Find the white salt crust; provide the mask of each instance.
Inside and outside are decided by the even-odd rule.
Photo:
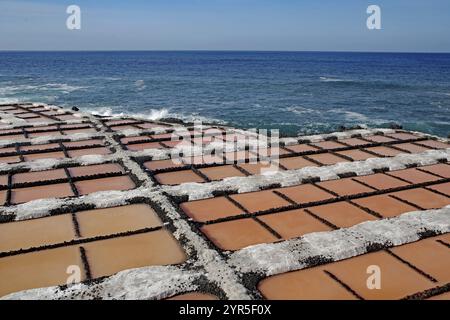
[[[358,176],[372,174],[376,169],[387,168],[391,171],[403,169],[412,164],[417,164],[421,166],[435,164],[442,159],[450,160],[450,148],[442,150],[431,150],[418,154],[400,154],[391,158],[370,158],[364,161],[344,162],[329,166],[315,167],[307,167],[295,170],[278,171],[260,175],[255,175],[243,177],[232,177],[217,181],[206,183],[185,183],[174,186],[162,186],[161,188],[169,194],[173,196],[188,196],[190,200],[198,200],[212,197],[214,192],[219,192],[236,191],[240,193],[262,190],[262,188],[275,184],[279,184],[283,187],[297,185],[301,184],[304,179],[309,179],[315,177],[319,177],[321,181],[331,180],[339,178],[338,174],[354,173]]]
[[[25,126],[30,126],[34,127],[41,126],[56,124],[74,124],[81,123],[84,119],[72,119],[68,120],[60,121],[53,120],[30,123],[23,119],[14,116],[14,115],[4,112],[0,111],[0,122],[8,125],[6,126],[2,126],[1,130],[2,129],[10,129],[19,128]],[[31,104],[18,104],[21,105],[25,105],[37,107],[37,106],[41,106],[49,110],[55,110],[61,114],[67,111],[57,106],[45,104],[46,103],[33,103]],[[75,117],[82,118],[84,115],[81,113],[72,113]],[[1,106],[9,106],[12,104],[2,104]],[[0,145],[5,142],[4,141],[0,141]]]
[[[126,204],[128,200],[138,197],[148,197],[155,203],[161,206],[169,214],[166,216],[172,220],[172,224],[176,229],[174,235],[179,241],[181,237],[186,240],[185,250],[188,254],[193,247],[199,255],[194,264],[205,269],[205,276],[223,289],[229,299],[249,299],[246,289],[239,283],[239,279],[232,269],[228,267],[220,256],[216,251],[210,249],[203,239],[194,232],[192,230],[188,222],[182,219],[176,210],[161,192],[155,191],[151,192],[149,188],[142,187],[129,191],[109,191],[93,193],[82,197],[70,199],[42,199],[15,206],[15,210],[13,209],[5,210],[3,214],[15,214],[15,220],[21,220],[40,217],[48,215],[50,210],[66,206],[81,204],[88,204],[98,208],[112,207]]]
[[[249,299],[246,289],[239,283],[239,279],[232,269],[227,266],[221,256],[215,251],[209,248],[203,239],[193,231],[187,221],[183,220],[172,205],[161,192],[156,191],[152,192],[147,188],[142,187],[137,189],[129,191],[110,191],[93,193],[82,197],[71,199],[45,199],[37,200],[16,206],[14,210],[9,211],[5,210],[4,214],[16,214],[15,219],[20,220],[42,217],[48,215],[50,210],[62,207],[63,205],[67,206],[79,204],[88,204],[98,208],[112,207],[127,204],[127,201],[137,197],[148,197],[168,213],[167,217],[172,220],[172,223],[176,230],[173,235],[179,240],[182,238],[186,240],[185,250],[188,254],[193,247],[198,255],[195,265],[204,268],[206,277],[220,286],[230,299]]]
[[[130,157],[131,153],[121,150],[113,138],[114,133],[106,132],[103,127],[102,132],[106,138],[117,150],[127,169],[144,182],[140,188],[128,191],[112,191],[100,192],[73,199],[43,199],[8,208],[3,214],[13,214],[17,220],[48,215],[51,209],[73,204],[91,204],[98,208],[121,205],[136,197],[147,197],[162,208],[175,229],[174,235],[178,240],[183,239],[182,245],[188,255],[193,249],[197,254],[196,260],[189,262],[200,269],[190,271],[176,267],[147,267],[122,271],[96,284],[75,284],[64,290],[54,287],[28,290],[8,295],[4,299],[90,299],[94,298],[113,299],[159,299],[198,288],[192,283],[202,275],[220,287],[228,299],[248,299],[252,297],[240,280],[240,272],[256,271],[274,274],[283,270],[293,270],[303,267],[297,256],[307,261],[309,256],[314,257],[320,255],[333,254],[336,259],[363,253],[369,241],[375,240],[391,242],[395,245],[417,240],[419,232],[429,230],[442,233],[449,231],[448,207],[443,209],[407,214],[389,220],[373,221],[350,228],[330,232],[306,235],[302,238],[276,244],[280,246],[287,242],[290,246],[273,248],[274,244],[267,244],[245,248],[229,255],[230,259],[228,263],[197,234],[192,229],[188,221],[181,218],[177,210],[163,193],[163,188],[155,187],[147,175]],[[86,114],[87,117],[100,126],[96,118]],[[307,239],[307,243],[294,244],[294,240],[303,241]],[[101,156],[95,161],[104,161],[106,157]],[[331,249],[327,249],[327,240]],[[440,217],[441,210],[446,210]],[[425,158],[419,161],[429,161]],[[277,249],[282,250],[278,255]],[[275,267],[269,267],[273,263]]]
[[[11,114],[4,112],[0,112],[0,122],[9,125],[14,126],[18,126],[23,125],[27,123],[25,119],[23,119],[16,117],[12,114]]]
[[[246,288],[240,282],[237,276],[231,268],[230,269],[221,256],[214,250],[210,249],[206,241],[193,231],[187,221],[183,220],[166,196],[157,188],[153,188],[153,182],[134,160],[133,162],[128,154],[120,148],[118,144],[113,138],[114,133],[107,132],[102,128],[102,132],[107,140],[117,151],[116,156],[121,158],[126,168],[129,170],[143,182],[142,186],[136,189],[128,191],[109,191],[90,194],[82,197],[71,199],[55,199],[39,200],[16,206],[17,211],[13,209],[5,214],[16,214],[15,218],[23,219],[40,216],[44,216],[49,214],[49,208],[58,208],[63,205],[80,204],[91,204],[97,208],[108,207],[126,204],[127,200],[139,197],[148,197],[152,201],[164,209],[175,228],[174,236],[178,240],[182,240],[184,250],[188,254],[194,250],[198,255],[194,264],[203,270],[203,274],[208,280],[222,288],[226,296],[230,299],[241,299],[245,300],[250,298]],[[99,120],[94,117],[87,115],[95,123],[99,124]],[[179,287],[177,292],[182,293],[184,287]]]
[[[94,193],[81,197],[70,199],[40,199],[2,209],[0,214],[15,215],[16,219],[21,220],[48,215],[51,210],[65,204],[94,203],[103,207],[114,205],[117,198],[130,199],[125,195],[130,194],[132,198],[140,195],[145,196],[146,191],[162,190],[173,196],[188,196],[189,200],[196,200],[209,198],[213,196],[213,192],[224,191],[236,191],[240,193],[255,191],[274,184],[279,184],[284,187],[302,184],[302,180],[314,177],[319,177],[321,181],[339,179],[338,174],[353,172],[358,176],[372,174],[375,169],[387,168],[391,171],[403,169],[412,164],[417,164],[421,166],[434,164],[443,159],[450,160],[450,148],[443,150],[430,150],[420,154],[400,154],[391,158],[372,158],[362,161],[339,163],[335,165],[319,167],[307,167],[296,170],[279,171],[275,174],[257,175],[242,177],[233,177],[218,181],[207,183],[186,183],[175,186],[163,186],[151,188],[154,184],[135,162],[127,158],[125,152],[121,151],[115,154],[106,156],[96,155],[83,156],[75,159],[62,160],[48,159],[37,160],[29,163],[27,167],[34,171],[49,169],[63,163],[86,165],[100,164],[106,162],[122,159],[126,167],[130,169],[144,183],[140,188],[129,191],[107,191]]]
[[[55,121],[45,121],[29,123],[22,123],[14,125],[9,125],[1,126],[0,130],[1,129],[3,130],[8,129],[16,129],[24,127],[32,128],[36,128],[36,127],[53,125],[62,124],[80,124],[84,123],[87,119],[68,119],[70,120],[59,121],[53,120]]]
[[[231,254],[228,263],[241,272],[259,272],[267,276],[305,268],[309,266],[307,261],[313,258],[321,257],[333,261],[337,261],[366,253],[368,245],[397,246],[419,240],[421,233],[430,231],[436,234],[442,234],[450,232],[450,205],[438,210],[417,211],[406,213],[394,218],[363,222],[352,227],[333,231],[311,233],[301,237],[277,243],[256,245],[245,248]]]
[[[214,250],[210,249],[204,239],[194,232],[188,222],[183,219],[167,198],[158,187],[152,188],[154,184],[150,178],[135,161],[131,160],[129,153],[121,149],[119,145],[113,138],[113,134],[108,132],[103,131],[107,139],[112,145],[116,147],[117,153],[121,156],[126,167],[142,181],[144,182],[143,186],[138,189],[143,193],[143,197],[148,197],[165,211],[175,229],[174,236],[177,240],[183,239],[182,243],[184,243],[183,248],[189,256],[193,249],[197,254],[197,260],[193,263],[204,270],[204,275],[207,279],[216,284],[221,288],[229,299],[239,299],[244,300],[251,299],[246,289],[240,282],[237,275],[234,272],[225,262],[221,256]],[[92,202],[97,206],[105,201],[102,197]],[[110,194],[106,197],[110,198]]]
[[[114,153],[115,154],[103,155],[85,155],[77,157],[72,158],[58,159],[53,158],[43,159],[38,159],[21,163],[11,164],[0,163],[0,171],[4,172],[9,171],[21,169],[27,169],[31,171],[42,171],[51,169],[61,165],[79,165],[83,166],[103,163],[120,160],[120,156]]]
[[[73,134],[61,136],[50,136],[52,135],[44,136],[40,136],[35,138],[27,139],[24,138],[19,140],[4,140],[0,140],[0,147],[6,146],[16,142],[29,142],[33,145],[45,144],[51,141],[63,140],[72,141],[78,141],[99,138],[103,137],[98,133],[80,133],[82,132]],[[1,135],[0,138],[1,139]]]
[[[26,220],[31,219],[48,216],[52,210],[66,206],[83,205],[81,204],[91,205],[97,208],[103,208],[123,205],[127,203],[128,200],[138,197],[144,197],[148,195],[148,188],[141,187],[136,189],[125,191],[103,191],[92,193],[87,195],[74,198],[64,198],[60,199],[54,198],[40,199],[9,207],[4,207],[3,210],[2,215],[14,215],[16,221]]]
[[[378,134],[389,134],[397,132],[393,129],[375,128],[373,129],[358,129],[326,134],[320,134],[304,136],[281,138],[279,138],[279,142],[288,145],[296,144],[300,141],[308,140],[312,142],[319,142],[328,139],[338,139],[338,140],[350,138],[356,135],[359,135],[363,137]],[[220,126],[202,126],[203,129],[220,128],[226,129],[226,134],[241,134],[253,138],[264,137],[262,135],[250,130],[246,130],[231,128]],[[119,133],[126,137],[130,137],[134,136],[143,135],[154,132],[155,128],[149,130],[143,129],[128,129]],[[176,125],[171,128],[159,128],[162,130],[158,133],[167,133],[174,129],[176,130],[186,130],[186,128],[181,126]],[[162,126],[165,123],[161,123]]]
[[[28,290],[10,294],[1,298],[1,300],[53,300],[60,299],[83,300],[95,298],[109,300],[139,300],[162,299],[176,294],[180,292],[197,290],[197,286],[192,283],[199,278],[200,274],[197,272],[186,271],[174,266],[154,266],[142,268],[125,270],[112,276],[101,282],[90,285],[82,284],[69,285],[67,289],[63,290],[58,287],[51,287]]]
[[[155,160],[164,160],[173,158],[173,155],[176,155],[182,152],[185,156],[208,155],[215,151],[216,153],[225,152],[229,152],[245,150],[247,147],[251,150],[255,151],[259,148],[265,148],[272,142],[265,137],[260,135],[255,135],[254,132],[252,132],[241,130],[227,130],[228,135],[229,134],[237,133],[235,134],[249,135],[249,138],[244,140],[240,140],[236,142],[225,142],[220,141],[214,142],[202,147],[181,144],[171,149],[164,149],[150,148],[139,151],[130,151],[133,157],[139,157],[148,156]],[[278,145],[283,143],[287,146],[297,144],[304,140],[308,140],[312,142],[319,142],[331,138],[340,140],[350,138],[355,135],[359,135],[362,137],[377,134],[384,134],[395,133],[395,130],[389,129],[360,129],[319,135],[304,136],[300,136],[296,138],[280,138],[278,141]]]
[[[312,142],[318,142],[323,141],[327,139],[336,139],[341,140],[350,138],[356,135],[364,136],[368,136],[376,134],[388,134],[395,133],[395,130],[391,129],[379,128],[374,129],[358,129],[345,131],[341,132],[337,132],[326,134],[320,134],[305,136],[299,136],[296,138],[283,138],[279,140],[287,145],[297,144],[299,140],[308,140]]]
[[[366,253],[369,245],[396,246],[413,242],[419,240],[422,232],[432,232],[436,234],[442,234],[450,232],[450,206],[437,210],[417,211],[406,213],[394,218],[364,222],[349,228],[326,232],[311,233],[301,237],[273,244],[263,244],[250,246],[230,254],[227,264],[233,268],[227,266],[227,270],[233,272],[232,276],[237,277],[237,273],[257,273],[268,276],[301,269],[308,267],[310,260],[318,257],[332,261],[337,261]],[[0,299],[90,299],[94,298],[111,299],[160,299],[189,290],[195,290],[194,280],[198,279],[202,273],[196,273],[169,266],[170,267],[148,267],[126,270],[118,273],[99,283],[91,285],[75,284],[62,291],[59,287],[52,287],[28,290],[10,294]],[[216,253],[207,248],[207,255]],[[198,260],[205,259],[203,251]],[[222,288],[226,290],[228,283],[223,283]],[[206,265],[213,267],[212,263]]]

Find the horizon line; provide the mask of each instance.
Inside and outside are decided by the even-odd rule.
[[[0,49],[0,53],[15,52],[68,52],[68,53],[73,52],[249,52],[272,53],[278,53],[282,52],[289,53],[387,53],[410,54],[450,54],[450,51],[385,51],[381,50],[377,51],[353,50],[269,50],[225,49],[92,49],[70,50],[59,49],[53,50],[39,50],[41,49],[33,50],[27,49],[23,50],[11,49]]]

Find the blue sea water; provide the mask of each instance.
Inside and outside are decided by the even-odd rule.
[[[154,119],[162,117],[178,117],[188,120],[200,119],[221,122],[244,128],[278,128],[285,134],[330,132],[342,125],[349,126],[359,125],[385,127],[392,123],[400,124],[405,128],[445,136],[450,133],[450,54],[291,52],[210,52],[206,51],[168,52],[0,52],[0,103],[30,101],[37,101],[66,106],[77,106],[84,110],[95,111],[102,114],[132,114]]]

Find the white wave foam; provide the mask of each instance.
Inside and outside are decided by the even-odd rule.
[[[199,114],[195,113],[189,115],[185,115],[174,113],[172,113],[168,116],[175,118],[180,119],[187,122],[195,122],[212,123],[226,125],[227,123],[226,121],[213,118],[209,118],[204,116],[200,116]]]
[[[136,80],[138,81],[134,81],[136,82],[134,83],[138,91],[140,91],[145,89],[148,87],[145,85],[145,81],[143,80]]]
[[[309,114],[316,113],[316,114],[320,113],[320,111],[309,108],[304,107],[300,106],[292,106],[284,109],[285,111],[301,115],[305,114]]]
[[[331,77],[326,77],[322,76],[318,79],[320,79],[320,81],[325,82],[352,82],[353,80],[337,78]]]
[[[148,116],[149,119],[155,120],[160,119],[166,117],[169,113],[167,109],[152,109],[150,112],[150,113]]]
[[[12,104],[21,102],[20,99],[16,98],[0,98],[0,104]]]
[[[22,85],[18,85],[16,86],[8,86],[0,87],[0,94],[3,95],[8,95],[15,94],[19,91],[24,91],[33,90],[37,87],[36,86]]]
[[[63,83],[49,83],[42,86],[41,85],[41,90],[48,90],[46,89],[53,90],[58,90],[69,93],[75,91],[85,89],[88,87],[84,86],[78,86],[70,85]]]
[[[110,117],[124,117],[128,116],[148,120],[158,120],[162,118],[168,117],[169,113],[168,109],[162,108],[164,109],[150,109],[148,113],[133,113],[119,112],[115,112],[112,108],[108,107],[102,107],[97,109],[85,110],[95,115]]]
[[[70,93],[74,91],[81,90],[88,87],[82,86],[77,86],[71,85],[64,83],[48,83],[43,85],[17,85],[0,87],[0,95],[11,95],[24,92],[28,94],[31,92],[42,91],[59,91],[63,93]]]
[[[357,121],[365,123],[370,121],[370,119],[366,116],[363,114],[357,112],[340,109],[329,110],[334,113],[340,114],[343,114],[346,121],[351,121],[349,122]]]
[[[151,109],[147,112],[138,113],[128,112],[117,112],[116,109],[123,109],[123,107],[101,107],[97,108],[85,109],[85,111],[89,112],[95,115],[110,117],[134,117],[139,119],[150,120],[159,120],[163,118],[173,118],[182,120],[186,122],[195,122],[200,121],[206,123],[228,124],[227,122],[222,120],[204,117],[199,115],[195,113],[186,115],[187,114],[171,113],[168,108],[155,109]]]

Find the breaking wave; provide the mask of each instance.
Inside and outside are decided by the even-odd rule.
[[[147,120],[157,120],[168,117],[169,112],[166,108],[160,109],[150,109],[149,112],[143,113],[116,112],[112,108],[108,107],[102,107],[98,108],[85,110],[95,115],[111,117],[124,117],[129,116]]]
[[[0,104],[12,104],[22,102],[20,99],[16,98],[0,98]]]
[[[89,112],[95,115],[111,117],[134,117],[139,119],[150,120],[159,120],[165,118],[173,118],[182,120],[188,122],[194,122],[199,121],[209,123],[226,124],[226,121],[204,117],[197,114],[184,114],[174,113],[170,112],[168,108],[155,109],[151,109],[147,112],[141,112],[137,113],[129,112],[118,112],[116,111],[118,107],[113,108],[109,107],[101,107],[97,108],[85,109],[85,111]]]

